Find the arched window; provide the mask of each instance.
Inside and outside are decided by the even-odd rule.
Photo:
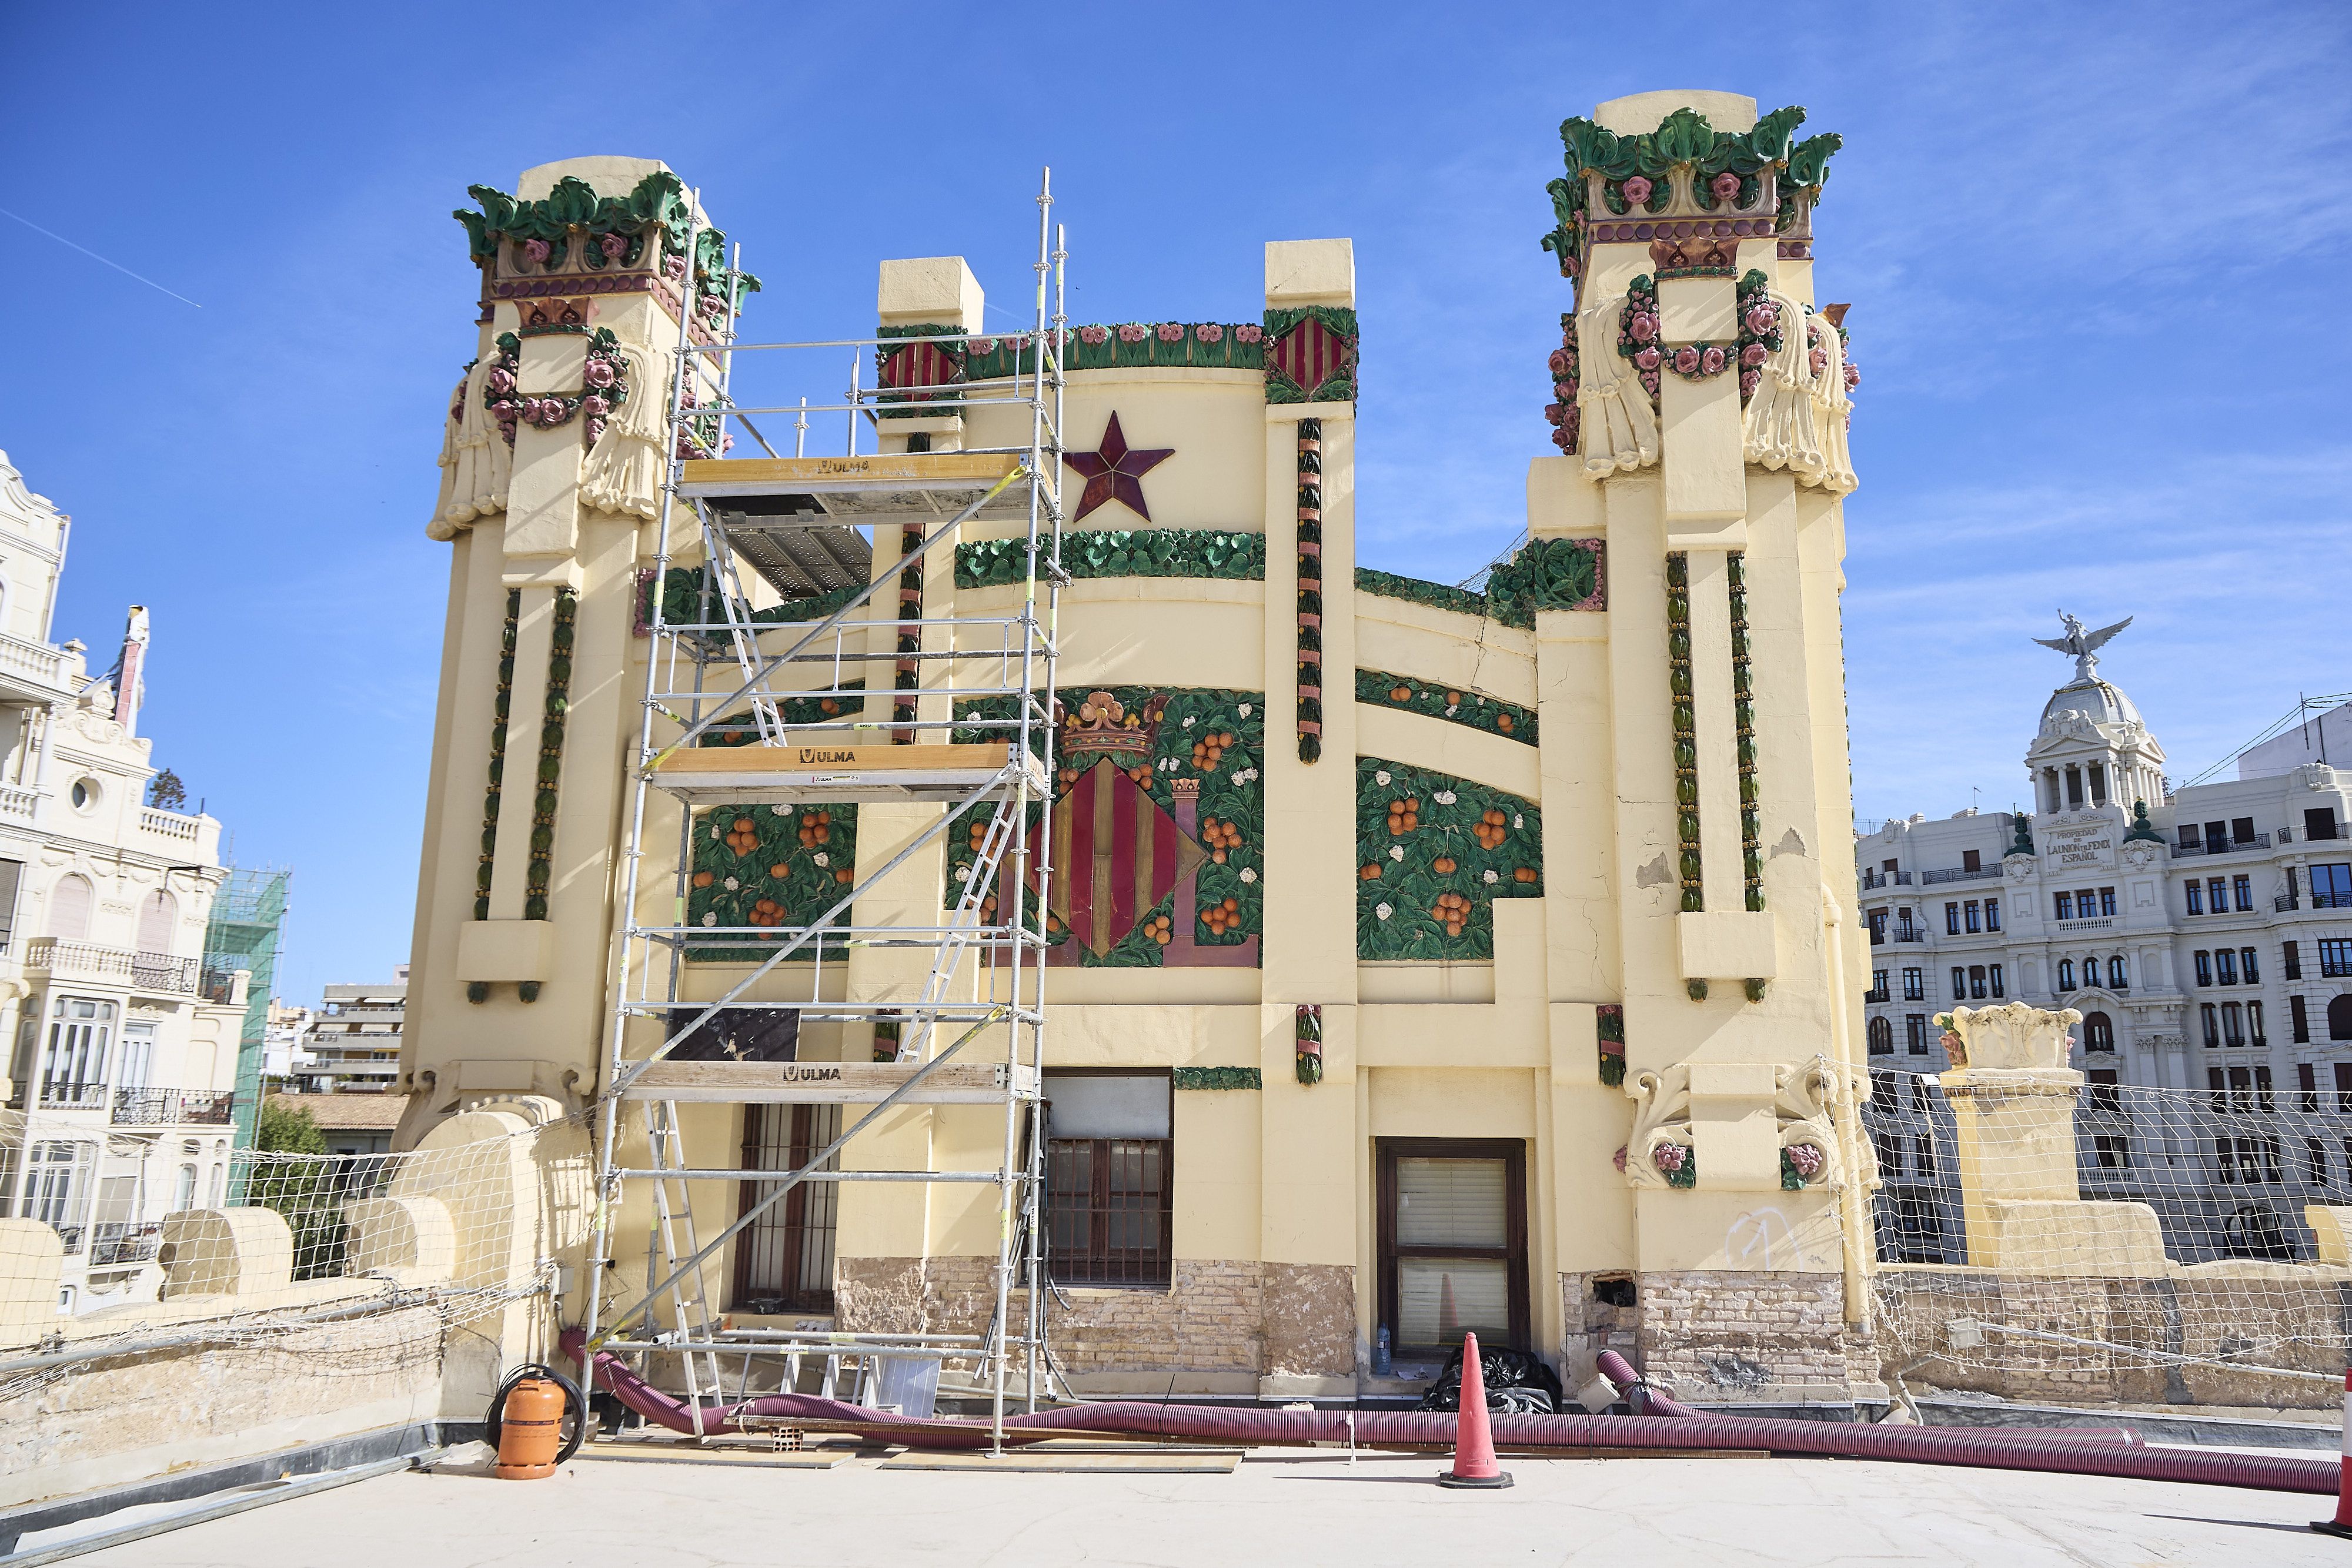
[[[2058,965],[2055,990],[2063,993],[2074,989],[2074,970],[2072,959],[2061,959]]]
[[[93,890],[89,881],[77,874],[69,873],[59,879],[51,891],[48,915],[48,935],[58,939],[80,940],[87,938]]]
[[[2327,1013],[2329,1038],[2332,1041],[2352,1040],[2352,992],[2336,997],[2328,1005]]]
[[[193,1165],[183,1165],[178,1168],[173,1207],[175,1211],[185,1211],[193,1208],[198,1176],[197,1167]]]
[[[2084,1049],[2090,1051],[2114,1051],[2115,1046],[2112,1020],[2105,1012],[2095,1010],[2085,1015],[2083,1020],[2083,1038]]]
[[[1885,1016],[1874,1016],[1869,1019],[1866,1028],[1868,1053],[1873,1054],[1892,1054],[1894,1048],[1891,1023]]]
[[[173,949],[178,914],[177,900],[167,891],[158,888],[141,905],[137,932],[137,949],[143,953],[169,956]]]
[[[2114,955],[2108,961],[2108,982],[2110,988],[2121,991],[2128,988],[2128,971],[2126,959],[2122,955]]]

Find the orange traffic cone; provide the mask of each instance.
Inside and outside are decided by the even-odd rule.
[[[1453,1469],[1436,1478],[1443,1487],[1490,1490],[1513,1486],[1512,1475],[1498,1469],[1495,1452],[1475,1333],[1465,1334],[1455,1457]]]
[[[2315,1531],[2352,1540],[2352,1370],[2347,1370],[2346,1375],[2345,1427],[2340,1465],[2338,1503],[2333,1521],[2313,1521],[2310,1527]]]

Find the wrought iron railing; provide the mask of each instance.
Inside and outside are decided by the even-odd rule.
[[[104,1082],[84,1083],[44,1082],[39,1091],[38,1103],[41,1109],[102,1109],[107,1103],[108,1090]]]
[[[226,1125],[231,1122],[235,1100],[234,1092],[133,1087],[116,1091],[113,1115],[115,1124],[126,1125],[201,1124]]]
[[[160,1245],[161,1224],[143,1224],[100,1222],[93,1227],[89,1260],[92,1268],[143,1262],[155,1258]]]
[[[110,980],[146,991],[177,995],[197,994],[201,972],[201,959],[115,948],[82,942],[44,936],[26,944],[25,967],[64,977]]]
[[[2173,858],[2203,855],[2212,855],[2271,848],[2272,835],[2264,831],[2249,838],[2241,838],[2224,841],[2183,842],[2174,844],[2171,851]]]

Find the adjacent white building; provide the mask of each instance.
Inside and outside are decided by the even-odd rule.
[[[59,1306],[68,1312],[152,1296],[161,1277],[153,1260],[165,1213],[222,1201],[228,1178],[245,972],[206,973],[203,958],[208,914],[224,877],[215,819],[147,807],[151,742],[137,733],[149,637],[147,612],[132,606],[119,656],[93,677],[79,643],[49,641],[70,522],[0,456],[0,1038],[11,1041],[0,1122],[0,1214],[45,1219],[58,1230],[67,1249]]]
[[[1906,1086],[1903,1074],[1939,1072],[1947,1064],[1933,1018],[1957,1004],[2013,999],[2082,1011],[2074,1064],[2087,1072],[2094,1116],[2105,1084],[2210,1091],[2209,1103],[2265,1113],[2299,1109],[2352,1112],[2352,770],[2316,760],[2320,740],[2352,765],[2343,708],[2247,766],[2240,779],[2165,792],[2163,751],[2128,695],[2096,674],[2095,649],[2121,627],[2089,633],[2070,617],[2066,636],[2046,643],[2075,657],[2074,676],[2050,695],[2024,754],[2031,816],[1963,811],[1947,819],[1895,821],[1856,839],[1872,970],[1864,1000],[1868,1050],[1881,1078],[1874,1117],[1891,1218],[1890,1256],[1958,1261],[1951,1207],[1937,1198],[1953,1173],[1935,1169],[1926,1096]],[[2166,1156],[2169,1188],[2211,1187],[2251,1252],[2263,1250],[2263,1210],[2284,1214],[2309,1200],[2340,1202],[2352,1185],[2352,1153],[2315,1143],[2247,1166],[2200,1150],[2186,1169],[2177,1147]],[[2155,1157],[2123,1124],[2097,1140],[2098,1162],[2123,1181]]]
[[[303,1093],[381,1092],[389,1090],[397,1075],[407,989],[408,965],[396,966],[393,980],[380,982],[328,986],[300,1042],[298,1062],[289,1072],[290,1084]]]
[[[261,1075],[266,1090],[285,1087],[298,1070],[310,1063],[305,1042],[316,1014],[310,1008],[286,1004],[277,998],[270,998],[266,1017]]]

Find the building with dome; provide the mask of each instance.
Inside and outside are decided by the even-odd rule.
[[[2051,695],[2024,753],[2033,814],[1964,812],[1936,821],[1917,815],[1857,836],[1857,862],[1870,957],[1864,1005],[1884,1176],[1882,1254],[1909,1260],[1958,1260],[1953,1173],[1936,1169],[1926,1092],[1911,1091],[1904,1075],[1940,1072],[1948,1064],[1934,1018],[1956,1005],[2007,999],[2081,1011],[2072,1061],[2088,1076],[2095,1116],[2100,1085],[2209,1092],[2216,1104],[2283,1114],[2352,1112],[2352,770],[2313,759],[2175,791],[2166,788],[2165,753],[2127,694],[2097,674],[2097,649],[2130,622],[2090,632],[2068,615],[2063,637],[2036,641],[2074,658],[2073,676]],[[2224,1163],[2214,1151],[2136,1148],[2147,1134],[2119,1121],[2088,1145],[2121,1182],[2161,1157],[2168,1190],[2209,1187],[2233,1215],[2252,1207],[2284,1215],[2352,1193],[2352,1149],[2319,1138],[2292,1159]]]

